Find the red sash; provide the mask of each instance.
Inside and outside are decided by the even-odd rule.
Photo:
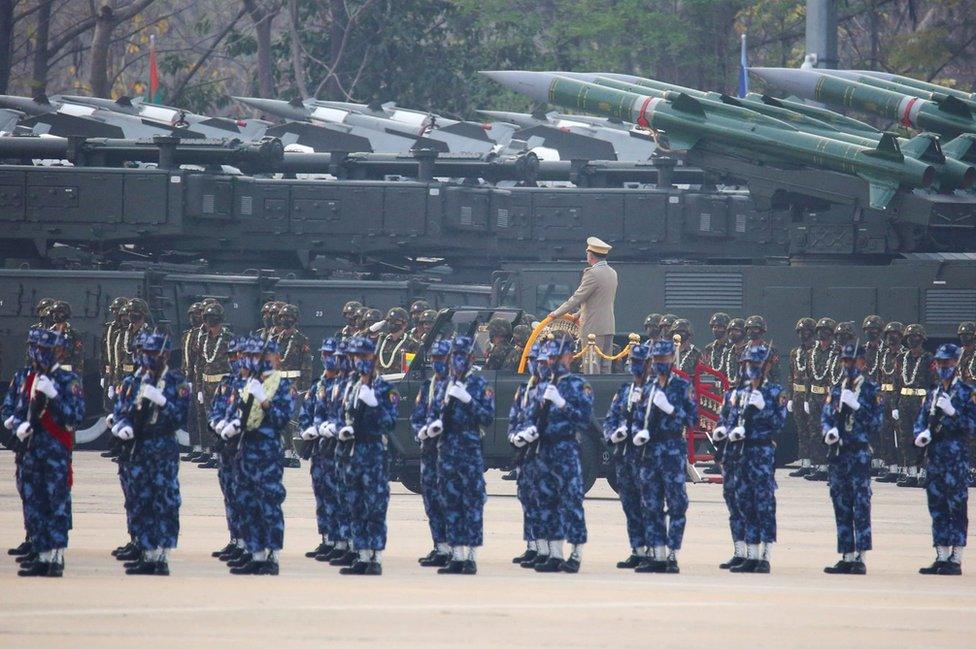
[[[44,429],[62,445],[68,452],[68,468],[67,481],[69,489],[73,486],[73,472],[71,458],[71,454],[73,450],[73,432],[62,426],[57,422],[49,411],[46,408],[40,418],[40,422]],[[37,375],[36,372],[30,372],[27,377],[25,383],[25,399],[29,402],[30,397],[34,381]]]

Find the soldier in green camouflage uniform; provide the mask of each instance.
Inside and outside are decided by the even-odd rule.
[[[483,370],[514,371],[516,367],[510,366],[513,356],[513,347],[511,343],[512,327],[509,321],[499,318],[494,318],[488,324],[488,332],[491,343],[486,351]]]
[[[84,353],[82,336],[70,325],[71,310],[70,305],[66,301],[58,300],[48,308],[48,313],[52,321],[50,328],[60,334],[63,340],[59,360],[60,368],[65,371],[74,372],[81,379],[84,374]]]
[[[684,372],[690,379],[693,383],[697,366],[702,358],[702,351],[692,343],[693,335],[692,324],[687,319],[679,318],[673,324],[671,328],[672,336],[677,335],[681,336],[681,342],[680,347],[676,346],[675,353],[675,361],[674,368]]]
[[[661,314],[651,313],[646,317],[644,322],[645,340],[645,344],[651,345],[656,340],[660,337],[661,327]]]
[[[768,381],[780,385],[782,384],[779,367],[780,361],[780,355],[778,349],[774,346],[765,341],[764,336],[767,331],[767,327],[764,317],[760,315],[751,315],[745,321],[745,332],[749,342],[748,344],[753,347],[761,345],[769,347],[769,359],[766,366],[768,368],[766,376]]]
[[[113,299],[108,308],[111,319],[103,325],[100,349],[101,372],[100,385],[103,390],[105,407],[107,412],[111,409],[114,399],[114,387],[116,380],[114,376],[115,366],[114,355],[116,339],[127,325],[123,321],[121,313],[128,299],[120,296]]]
[[[880,392],[883,402],[884,418],[879,449],[877,451],[887,468],[886,473],[878,478],[877,482],[893,483],[900,479],[901,459],[899,441],[900,434],[898,422],[891,415],[897,410],[900,396],[902,342],[904,326],[901,322],[891,321],[882,329],[883,341],[878,363],[878,381],[880,385]]]
[[[195,396],[200,387],[193,382],[195,374],[194,368],[198,354],[197,341],[200,331],[200,327],[203,321],[202,317],[204,306],[202,302],[195,302],[188,307],[187,314],[188,328],[182,333],[179,348],[179,366],[190,384],[191,397],[188,401],[187,430],[192,452],[180,458],[187,462],[193,458],[193,453],[199,454],[202,450],[201,432],[199,428],[199,404]]]
[[[733,318],[729,323],[727,330],[729,341],[727,348],[726,360],[725,365],[728,370],[727,376],[733,385],[737,385],[740,377],[740,367],[739,360],[743,352],[749,345],[749,341],[745,334],[745,320],[741,318]]]
[[[824,317],[817,321],[815,332],[816,342],[809,353],[809,389],[808,400],[809,406],[808,437],[816,441],[813,447],[811,461],[814,466],[804,472],[803,478],[825,482],[828,478],[826,466],[826,447],[822,442],[822,412],[831,387],[834,383],[833,374],[837,366],[839,354],[834,338],[837,324],[833,318]]]
[[[899,423],[900,436],[898,440],[902,455],[902,465],[907,467],[907,471],[897,483],[901,487],[924,487],[924,480],[920,481],[919,468],[919,456],[914,445],[915,436],[914,425],[926,396],[928,388],[935,382],[935,376],[932,370],[933,356],[922,347],[928,336],[921,324],[909,324],[904,331],[905,350],[901,356],[900,367],[900,391],[896,418]]]
[[[377,348],[376,357],[376,367],[380,374],[398,373],[403,371],[404,354],[407,350],[409,317],[406,310],[401,307],[393,307],[388,311],[384,321],[384,331],[381,335]]]
[[[284,304],[277,310],[276,323],[278,331],[276,336],[280,356],[279,369],[282,378],[288,379],[299,395],[303,395],[310,387],[312,375],[312,360],[309,341],[306,335],[297,328],[300,312],[298,306],[291,304]],[[289,468],[300,468],[300,462],[294,447],[294,425],[290,424],[282,428],[284,457],[284,467]],[[301,407],[301,398],[295,397],[296,414]]]
[[[420,321],[422,314],[426,311],[431,310],[431,307],[427,300],[421,299],[417,299],[412,302],[409,309],[410,324],[411,328],[417,327]]]
[[[358,326],[357,316],[358,312],[363,306],[359,301],[351,300],[346,302],[342,309],[341,314],[346,323],[335,335],[342,339],[347,339],[357,334]]]
[[[799,318],[794,328],[799,340],[799,345],[791,350],[789,356],[789,380],[784,387],[787,398],[787,410],[792,416],[798,442],[798,457],[801,467],[788,475],[792,477],[802,477],[811,472],[812,460],[819,452],[820,436],[814,436],[814,428],[810,422],[810,354],[813,347],[817,322],[809,317]]]
[[[261,315],[262,321],[262,327],[258,329],[255,334],[265,340],[276,338],[278,334],[278,328],[277,323],[279,316],[279,312],[285,303],[276,300],[272,300],[265,303],[262,307]]]
[[[196,391],[198,428],[204,449],[202,455],[194,461],[200,462],[200,468],[218,468],[218,461],[213,452],[213,445],[216,441],[215,434],[210,428],[209,419],[209,409],[221,381],[230,371],[227,346],[233,336],[229,328],[223,325],[224,309],[219,302],[211,302],[205,306],[202,314],[203,320],[198,336],[198,345],[196,361],[194,365],[195,376],[192,382]]]
[[[678,318],[676,315],[668,313],[662,315],[659,322],[659,338],[671,341],[672,331],[672,327],[674,323]]]
[[[730,316],[723,312],[715,312],[708,321],[714,339],[705,346],[701,360],[709,367],[714,370],[728,376],[727,359],[728,348],[731,344],[728,339],[728,326],[731,320]]]

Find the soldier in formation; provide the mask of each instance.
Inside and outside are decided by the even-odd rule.
[[[811,471],[813,458],[818,455],[818,439],[810,433],[814,430],[810,424],[810,355],[816,333],[816,321],[807,316],[798,320],[795,327],[799,345],[791,350],[789,356],[789,379],[785,387],[787,398],[787,411],[792,415],[798,442],[798,458],[801,467],[790,476],[803,476]]]
[[[409,330],[410,319],[406,310],[401,307],[394,307],[388,310],[384,323],[384,331],[380,337],[377,349],[377,360],[379,372],[385,374],[403,372],[405,354],[415,350],[412,345]]]
[[[549,559],[549,546],[543,535],[538,484],[544,475],[537,442],[529,442],[527,437],[519,435],[520,431],[531,426],[529,405],[538,399],[536,392],[541,383],[538,360],[541,345],[537,343],[531,347],[527,356],[528,380],[516,388],[509,414],[508,440],[516,450],[515,464],[517,495],[523,510],[523,538],[526,543],[526,550],[511,561],[531,570],[537,564],[544,564]]]
[[[280,351],[279,369],[281,376],[292,382],[299,395],[304,394],[311,382],[312,366],[309,339],[297,326],[301,311],[296,305],[281,303],[275,315],[276,332],[273,337]],[[283,432],[284,464],[285,468],[300,468],[300,462],[294,447],[295,430],[290,424]]]

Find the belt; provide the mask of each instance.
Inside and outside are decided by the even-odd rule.
[[[823,395],[828,393],[828,388],[824,386],[810,385],[810,391],[814,394]]]
[[[224,373],[222,374],[203,374],[202,377],[204,383],[213,383],[220,382],[228,374]]]
[[[913,388],[902,388],[900,394],[903,396],[918,396],[923,397],[927,395],[927,390],[922,388],[915,389]]]
[[[280,374],[281,377],[290,379],[299,378],[301,377],[301,370],[292,370],[290,371],[281,371]]]
[[[807,386],[802,384],[795,384],[794,382],[793,387],[793,392],[796,393],[805,393],[807,390]]]
[[[886,392],[891,392],[895,391],[895,387],[894,384],[888,383],[890,384],[882,384],[881,387],[881,391]]]
[[[134,370],[134,365],[132,364],[123,364],[121,369],[125,372],[133,372]]]

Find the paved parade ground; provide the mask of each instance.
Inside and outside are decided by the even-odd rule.
[[[976,631],[976,560],[969,554],[962,577],[919,576],[916,569],[932,560],[924,490],[874,485],[874,552],[869,553],[867,577],[824,575],[821,567],[835,561],[833,517],[825,485],[778,475],[779,543],[774,547],[772,575],[729,575],[716,566],[730,555],[726,514],[719,485],[688,485],[691,503],[680,575],[640,575],[615,569],[614,563],[627,555],[622,511],[606,481],[598,481],[585,504],[590,536],[580,574],[538,575],[509,563],[522,550],[520,509],[513,482],[502,481],[500,472],[489,472],[485,547],[478,556],[478,576],[442,576],[418,566],[415,559],[430,549],[421,498],[394,484],[390,508],[390,540],[382,577],[343,577],[335,568],[304,558],[303,553],[317,544],[308,469],[286,470],[286,536],[279,577],[234,577],[208,554],[227,541],[216,472],[182,466],[181,546],[171,555],[171,577],[128,577],[108,552],[123,541],[124,517],[114,464],[90,452],[75,455],[74,524],[63,579],[18,579],[12,557],[0,559],[0,647],[271,647],[545,647],[953,647],[971,647]],[[21,511],[13,482],[13,455],[2,451],[0,461],[0,542],[5,549],[22,541]]]

